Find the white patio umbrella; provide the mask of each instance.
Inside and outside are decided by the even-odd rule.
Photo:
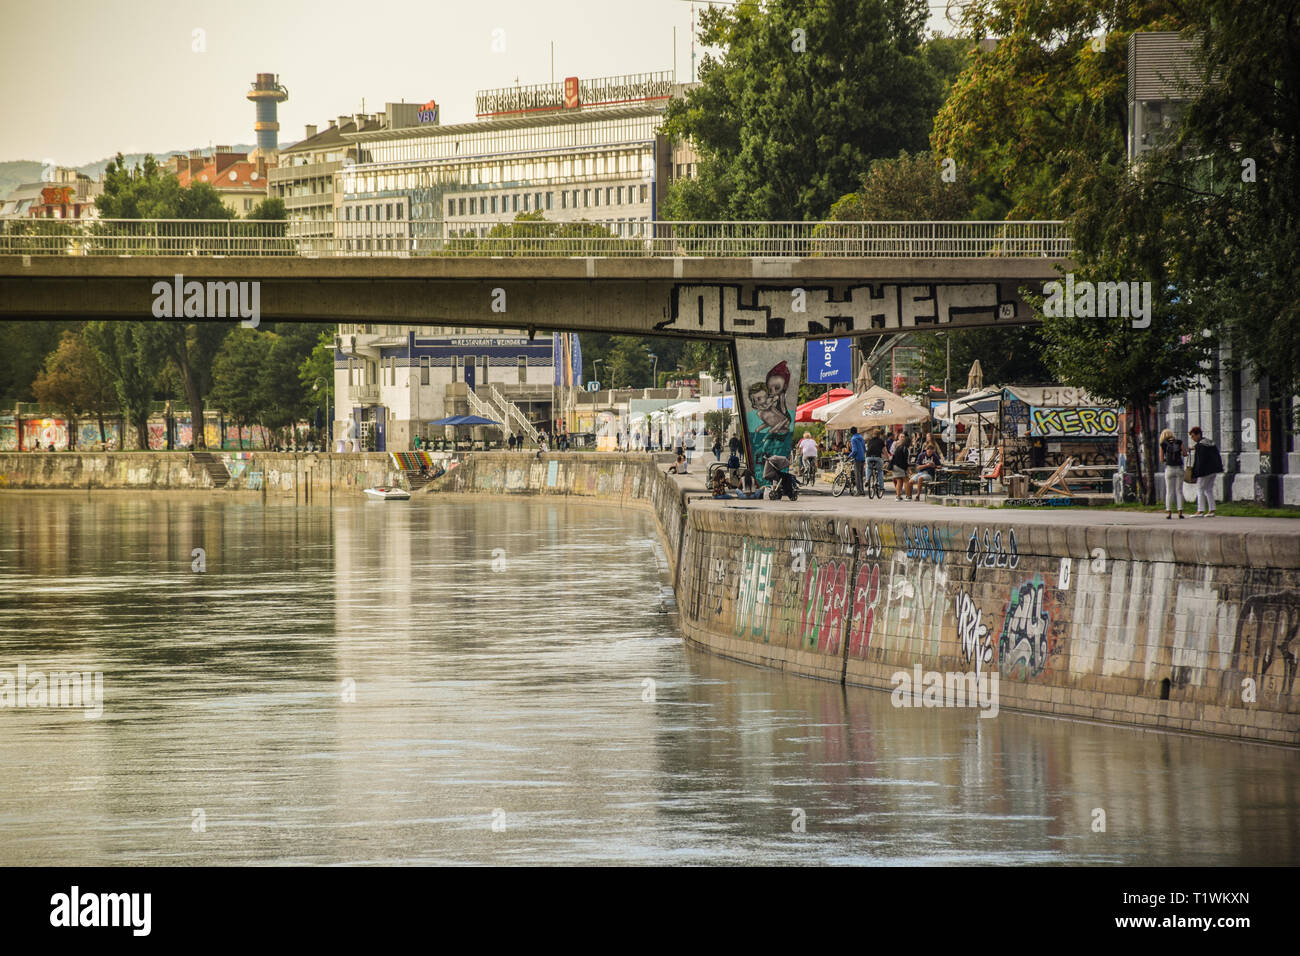
[[[930,417],[929,411],[911,400],[875,385],[854,396],[849,405],[825,421],[828,430],[841,430],[856,426],[859,430],[872,427],[912,424],[928,421]]]
[[[811,416],[814,420],[821,421],[826,421],[839,412],[849,407],[858,396],[852,395],[821,407],[812,410]]]

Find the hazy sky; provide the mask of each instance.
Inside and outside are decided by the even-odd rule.
[[[166,151],[219,144],[254,143],[254,105],[244,98],[258,71],[277,73],[291,96],[279,109],[281,143],[302,139],[305,123],[326,127],[329,119],[350,112],[379,112],[387,101],[439,102],[443,124],[474,120],[474,93],[481,88],[550,82],[553,40],[555,80],[673,69],[673,26],[677,26],[677,78],[689,80],[691,3],[686,0],[281,0],[206,2],[178,0],[2,0],[0,22],[0,161],[22,159],[78,166],[120,152]],[[945,28],[941,0],[931,0],[933,28]],[[204,52],[195,52],[194,30],[203,30]],[[505,50],[493,52],[494,38]]]

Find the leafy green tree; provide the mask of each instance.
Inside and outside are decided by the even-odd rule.
[[[158,348],[170,361],[175,369],[190,408],[194,439],[194,449],[206,449],[203,424],[207,396],[212,386],[212,365],[214,357],[231,329],[228,324],[215,322],[193,322],[162,321],[151,324],[150,332]]]
[[[765,4],[744,0],[732,8],[710,8],[702,12],[699,34],[705,45],[724,50],[719,59],[706,55],[700,70],[700,85],[669,105],[663,131],[674,139],[691,141],[700,155],[697,181],[679,180],[670,187],[662,207],[666,219],[708,219],[806,220],[823,218],[834,201],[852,189],[870,159],[923,147],[944,90],[939,56],[928,62],[923,46],[923,29],[929,12],[925,0],[773,0]]]
[[[941,334],[927,334],[921,337],[921,377],[923,385],[942,387],[947,375],[952,391],[964,388],[973,362],[979,360],[986,385],[1037,385],[1048,384],[1056,380],[1056,375],[1043,360],[1044,339],[1041,327],[1026,325],[948,330]]]
[[[325,418],[326,430],[331,426],[328,417],[330,408],[334,406],[335,362],[334,327],[328,327],[318,332],[314,348],[309,351],[298,366],[298,380],[308,403],[314,407],[320,407]]]
[[[612,336],[613,342],[608,358],[607,374],[610,388],[643,388],[650,384],[653,364],[649,356],[650,354],[641,338],[632,336]]]
[[[130,425],[136,429],[137,449],[148,450],[147,421],[155,392],[157,375],[164,360],[156,345],[155,323],[99,320],[87,323],[83,333],[87,343],[111,378],[118,401]]]
[[[213,384],[209,399],[237,424],[241,448],[243,444],[243,431],[247,426],[262,422],[266,399],[262,385],[269,355],[275,338],[273,333],[240,326],[229,333],[217,353],[213,363]]]
[[[1247,5],[1224,0],[1200,0],[1192,5],[1192,33],[1201,38],[1201,61],[1198,66],[1199,89],[1186,110],[1178,140],[1153,159],[1151,178],[1168,186],[1164,196],[1183,213],[1172,274],[1199,326],[1218,331],[1231,346],[1234,364],[1245,364],[1261,382],[1275,423],[1285,423],[1287,399],[1300,393],[1300,301],[1295,290],[1300,251],[1300,75],[1300,9],[1286,0],[1263,0]],[[1285,447],[1276,435],[1272,444],[1279,457]]]
[[[183,189],[174,175],[156,162],[152,155],[147,155],[141,165],[128,167],[120,152],[106,168],[104,176],[104,191],[96,200],[96,206],[102,219],[232,219],[236,216],[222,201],[220,194],[209,183],[195,183]]]
[[[279,197],[268,197],[257,204],[248,214],[245,218],[249,220],[272,221],[282,221],[287,219],[287,211],[283,199]]]
[[[991,207],[1005,208],[1012,219],[1062,219],[1072,211],[1070,196],[1059,187],[1071,166],[1094,161],[1124,141],[1127,86],[1127,37],[1135,30],[1180,29],[1179,0],[1139,0],[1130,4],[1107,0],[971,0],[963,6],[962,31],[976,41],[991,41],[991,49],[977,49],[935,118],[931,139],[934,155],[955,160],[959,181],[970,180]]]
[[[43,404],[61,411],[74,420],[91,413],[95,416],[99,426],[101,443],[106,440],[104,415],[118,408],[116,394],[112,379],[82,334],[71,330],[64,330],[57,348],[47,356],[44,369],[31,385],[37,400]]]
[[[0,374],[0,399],[27,402],[34,400],[33,381],[40,373],[48,355],[58,347],[63,332],[76,329],[80,323],[74,321],[54,320],[36,321],[0,321]]]
[[[910,154],[904,151],[894,158],[872,160],[863,176],[858,189],[840,198],[831,209],[830,219],[842,221],[945,221],[970,219],[977,200],[972,186],[967,180],[945,181],[941,162],[929,151]]]

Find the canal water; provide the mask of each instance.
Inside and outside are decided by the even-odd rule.
[[[530,499],[437,499],[298,508],[171,493],[0,493],[0,671],[10,675],[77,671],[103,673],[102,715],[71,707],[0,707],[0,864],[548,864],[552,863],[1281,864],[1300,862],[1300,762],[1293,751],[1010,714],[980,720],[973,710],[894,709],[887,694],[780,675],[689,649],[676,632],[667,563],[648,514]]]

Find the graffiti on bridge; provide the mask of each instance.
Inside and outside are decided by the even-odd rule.
[[[1022,679],[1039,676],[1045,668],[1050,651],[1049,643],[1052,621],[1044,581],[1041,575],[1036,575],[1012,592],[1008,601],[1002,628],[998,641],[998,655],[1001,673],[1005,676],[1017,675]]]
[[[1016,319],[1018,308],[1013,283],[1008,283],[1005,293],[996,282],[974,283],[867,284],[849,287],[840,298],[831,287],[756,287],[748,302],[743,302],[740,284],[678,284],[672,291],[664,320],[656,323],[656,330],[707,333],[729,333],[741,336],[772,337],[849,334],[891,329],[939,327],[944,325],[983,324]]]

